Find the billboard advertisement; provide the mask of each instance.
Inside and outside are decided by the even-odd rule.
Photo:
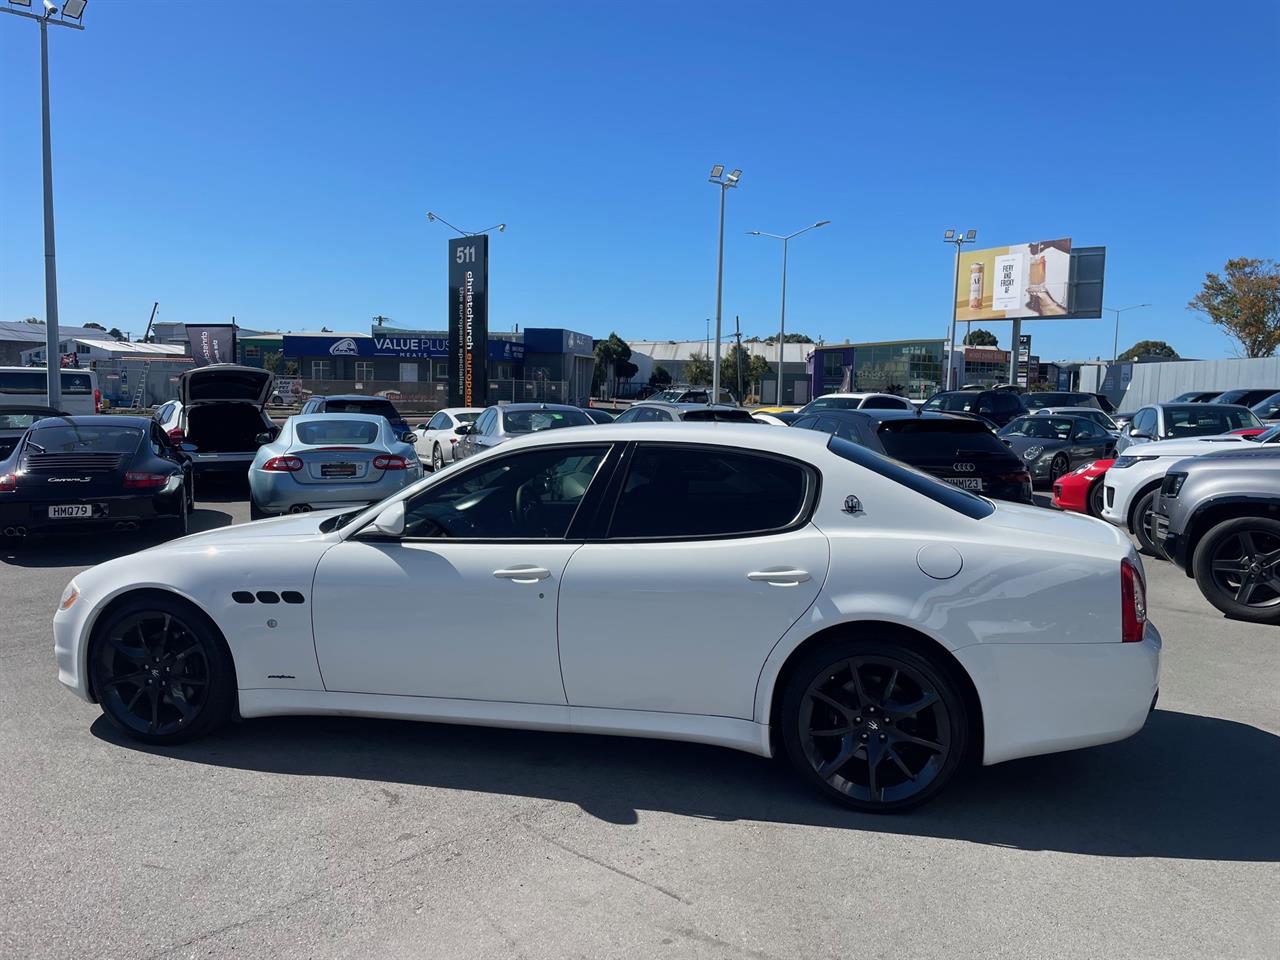
[[[236,328],[234,324],[185,324],[191,353],[197,367],[217,363],[236,363]]]
[[[962,252],[955,294],[957,322],[1037,317],[1067,317],[1070,311],[1071,239],[1052,240]]]
[[[448,241],[449,391],[449,406],[483,407],[487,405],[488,313],[487,283],[488,265],[488,237],[484,235],[453,238]]]

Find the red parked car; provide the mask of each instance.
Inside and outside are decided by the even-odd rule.
[[[1064,510],[1083,513],[1100,518],[1103,505],[1103,490],[1102,477],[1115,461],[1111,459],[1103,459],[1091,462],[1061,477],[1054,482],[1052,502],[1057,507]]]

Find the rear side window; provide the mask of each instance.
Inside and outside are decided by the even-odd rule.
[[[635,449],[612,520],[609,536],[616,539],[650,539],[727,537],[776,532],[791,528],[805,519],[816,486],[811,470],[796,461],[726,448],[642,444]]]
[[[901,485],[931,500],[972,519],[982,519],[994,513],[994,506],[982,498],[868,449],[833,436],[828,444],[828,449],[836,455],[859,465]]]
[[[28,371],[0,371],[0,393],[16,395],[28,394],[33,395],[38,394],[44,396],[47,392],[47,375],[44,369],[34,370]]]
[[[92,391],[92,377],[87,373],[69,373],[64,370],[61,374],[61,387],[63,395],[78,395],[82,396],[91,395]]]
[[[952,456],[961,453],[1009,456],[1009,451],[1002,441],[981,422],[956,419],[910,419],[884,422],[879,428],[878,437],[888,456],[908,461]]]

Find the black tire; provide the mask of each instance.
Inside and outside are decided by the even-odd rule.
[[[778,718],[783,746],[799,775],[827,797],[866,812],[892,812],[922,804],[944,788],[968,754],[970,721],[964,697],[950,670],[934,658],[905,646],[878,640],[844,639],[823,645],[805,656],[791,673],[784,689]]]
[[[1087,499],[1087,507],[1089,515],[1102,520],[1102,513],[1105,504],[1105,500],[1103,478],[1099,477],[1093,481]]]
[[[1154,540],[1153,531],[1155,501],[1160,489],[1156,487],[1143,494],[1136,503],[1131,512],[1130,529],[1137,541],[1140,553],[1164,560],[1164,555]]]
[[[236,687],[233,664],[225,645],[206,615],[177,597],[148,594],[118,606],[95,628],[88,659],[91,685],[106,718],[118,729],[133,739],[152,744],[174,744],[200,737],[216,729],[232,717]]]
[[[251,499],[250,502],[250,512],[251,520],[256,520],[265,519],[274,515],[263,510]]]
[[[1049,479],[1050,485],[1068,472],[1070,467],[1070,461],[1066,454],[1059,453],[1055,455],[1051,463],[1049,473]]]
[[[443,469],[444,463],[441,446],[437,443],[433,445],[431,457],[431,465],[433,473]]]
[[[184,494],[180,499],[179,515],[169,521],[166,525],[174,538],[184,537],[190,533],[190,510],[187,498]]]
[[[1280,624],[1280,521],[1258,517],[1244,517],[1225,521],[1212,528],[1198,543],[1192,562],[1192,572],[1203,595],[1212,605],[1229,617],[1255,623]]]

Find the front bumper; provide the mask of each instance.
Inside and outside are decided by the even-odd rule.
[[[1169,516],[1157,511],[1153,516],[1154,538],[1156,544],[1167,558],[1182,570],[1189,571],[1190,558],[1187,554],[1187,537],[1183,534],[1172,531]]]
[[[1162,640],[1156,627],[1148,621],[1143,641],[1134,643],[1108,642],[1069,644],[977,644],[954,652],[973,680],[982,705],[985,736],[983,764],[1109,743],[1127,738],[1142,729],[1158,690]]]

